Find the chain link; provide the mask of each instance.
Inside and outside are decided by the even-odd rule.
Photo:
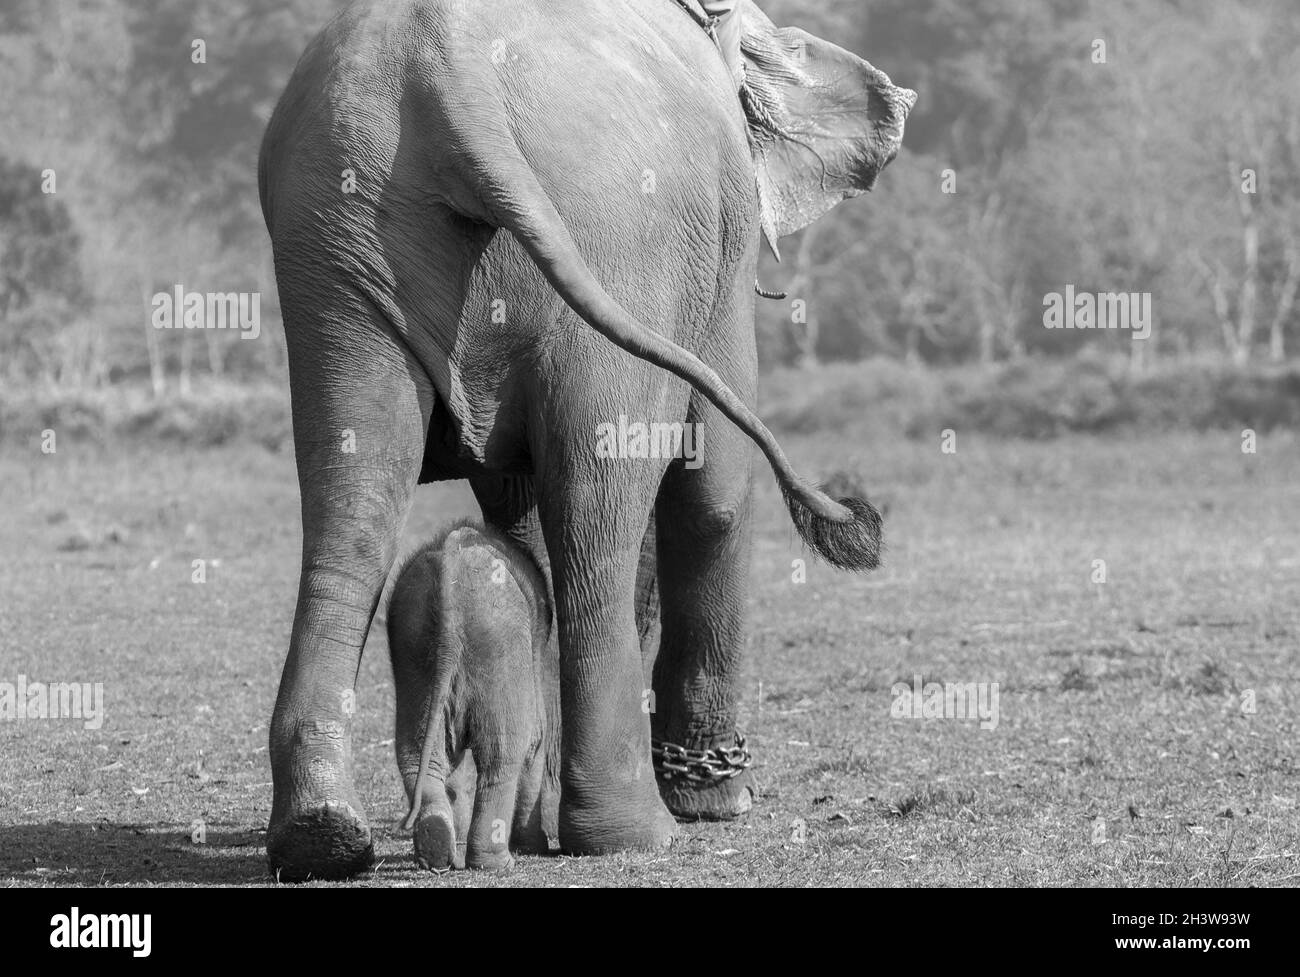
[[[745,737],[736,731],[733,747],[717,747],[707,750],[691,750],[679,745],[652,739],[652,755],[654,766],[659,776],[667,781],[679,776],[693,782],[710,782],[729,779],[739,775],[752,764],[752,756],[745,746]]]

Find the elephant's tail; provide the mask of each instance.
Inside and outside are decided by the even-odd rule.
[[[439,747],[439,738],[444,737],[445,733],[441,721],[444,711],[448,688],[444,687],[434,687],[425,713],[426,729],[421,751],[421,758],[410,801],[410,808],[402,827],[409,831],[415,828],[422,805],[425,790],[429,781],[431,762],[434,751]],[[459,647],[455,641],[448,644]]]
[[[685,380],[747,434],[762,450],[776,475],[796,529],[804,541],[831,564],[848,570],[870,570],[878,567],[881,548],[881,519],[875,508],[863,499],[847,498],[836,501],[796,473],[774,436],[758,417],[705,362],[633,317],[604,289],[581,254],[555,206],[504,124],[502,130],[489,134],[480,129],[461,135],[471,146],[474,195],[487,212],[477,216],[512,232],[562,299],[594,329],[618,347]]]

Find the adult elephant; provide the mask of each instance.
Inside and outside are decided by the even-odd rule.
[[[754,284],[762,227],[771,243],[867,188],[896,152],[914,96],[853,55],[797,30],[781,31],[743,0],[748,117],[714,43],[683,8],[670,0],[370,0],[352,5],[308,46],[269,125],[260,160],[261,200],[273,247],[288,349],[304,537],[298,606],[269,738],[275,795],[266,844],[271,868],[284,879],[347,877],[372,862],[371,835],[353,784],[350,723],[359,660],[417,481],[470,478],[487,521],[533,548],[551,572],[562,659],[562,847],[575,854],[667,845],[676,827],[655,786],[638,639],[636,584],[647,524],[655,511],[662,618],[660,660],[655,670],[656,725],[686,747],[709,748],[733,736],[749,567],[751,438],[770,461],[802,538],[834,565],[861,570],[876,565],[880,518],[864,500],[832,500],[795,473],[755,413]],[[621,421],[703,424],[705,464],[694,468],[662,458],[603,458],[600,426]],[[675,794],[679,812],[724,818],[748,806],[742,777]]]

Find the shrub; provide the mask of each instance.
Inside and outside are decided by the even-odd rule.
[[[1148,431],[1300,428],[1300,366],[1236,368],[1213,362],[1170,363],[1141,378],[1130,375],[1124,363],[1088,356],[1070,359],[1029,359],[990,369],[963,367],[941,370],[914,370],[894,361],[874,360],[859,364],[838,364],[811,371],[781,370],[766,378],[763,414],[776,430],[788,433],[859,433],[863,426],[916,438],[933,436],[947,428],[965,428],[1007,438],[1048,439],[1072,432],[1097,433],[1140,428]]]

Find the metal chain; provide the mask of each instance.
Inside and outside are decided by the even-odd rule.
[[[652,758],[657,773],[665,780],[681,777],[693,782],[710,782],[729,779],[739,775],[752,764],[752,756],[745,746],[745,738],[737,731],[733,747],[717,747],[707,750],[692,750],[678,745],[652,739]]]

